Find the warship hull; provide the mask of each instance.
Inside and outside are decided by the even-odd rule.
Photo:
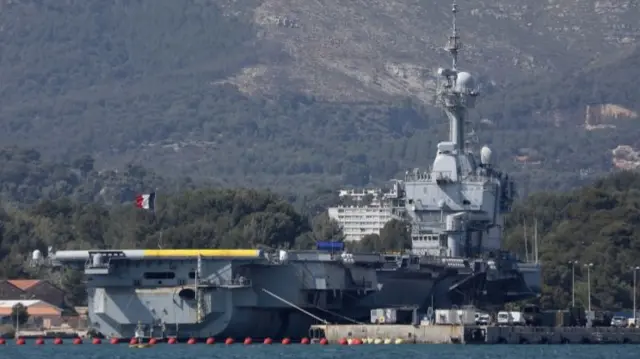
[[[474,272],[473,264],[421,264],[417,255],[398,255],[330,253],[318,251],[296,251],[269,253],[256,250],[169,250],[162,251],[139,250],[64,251],[57,254],[57,264],[83,268],[87,279],[89,321],[94,331],[108,337],[127,338],[131,337],[224,338],[300,338],[306,336],[311,325],[329,322],[337,324],[370,321],[371,310],[381,308],[406,308],[419,310],[431,307],[450,307],[454,305],[473,304],[490,297],[494,304],[502,304],[508,297],[499,294],[507,288],[520,288],[513,283],[498,285],[485,279],[498,276],[501,272],[487,264],[487,273]]]

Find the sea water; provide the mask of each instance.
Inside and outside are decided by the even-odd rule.
[[[571,358],[586,359],[640,359],[640,345],[370,345],[346,346],[330,345],[326,346],[314,345],[267,345],[257,344],[246,346],[239,344],[227,346],[219,344],[211,345],[198,344],[194,345],[179,344],[175,345],[160,344],[147,349],[134,349],[125,344],[115,345],[106,344],[98,345],[85,344],[76,346],[68,344],[57,346],[50,345],[36,346],[30,343],[24,346],[18,346],[12,343],[0,347],[0,359],[185,359],[219,358],[224,359],[413,359],[421,358],[436,359],[567,359]]]

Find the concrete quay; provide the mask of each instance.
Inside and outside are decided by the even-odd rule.
[[[374,324],[370,325],[315,325],[311,327],[310,333],[311,338],[318,338],[325,337],[331,343],[339,343],[341,339],[348,339],[356,338],[361,340],[365,343],[375,342],[400,343],[406,344],[413,343],[421,343],[440,344],[462,342],[464,338],[465,327],[458,325],[426,325],[414,326],[410,325]]]
[[[310,328],[310,338],[320,338],[324,337],[331,343],[338,343],[342,340],[358,339],[366,344],[610,344],[640,344],[640,328],[590,327],[539,327],[509,326],[501,327],[497,326],[429,325],[399,325],[315,325]]]

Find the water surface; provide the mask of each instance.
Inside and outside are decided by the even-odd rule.
[[[113,345],[107,344],[97,345],[85,344],[78,346],[67,344],[56,346],[49,344],[37,348],[32,342],[24,346],[17,346],[12,343],[0,347],[0,359],[77,359],[81,358],[94,359],[198,359],[202,358],[223,359],[385,359],[414,359],[418,358],[439,359],[567,359],[571,358],[588,359],[640,359],[640,345],[464,345],[375,345],[347,346],[291,345],[287,346],[279,345],[266,346],[258,344],[247,346],[239,344],[228,346],[218,344],[209,346],[203,344],[193,345],[180,344],[176,345],[161,344],[149,349],[132,349],[125,345]]]

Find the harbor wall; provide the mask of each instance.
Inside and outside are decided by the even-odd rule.
[[[325,337],[331,343],[338,343],[343,339],[359,339],[366,343],[378,342],[412,344],[450,344],[454,343],[477,344],[640,344],[640,328],[597,327],[593,328],[581,327],[545,327],[503,326],[425,325],[416,326],[406,325],[373,325],[323,325],[313,326],[313,328],[322,329]]]
[[[491,344],[640,344],[640,328],[595,327],[591,328],[583,327],[487,327],[486,330],[485,342]]]
[[[324,325],[314,327],[323,329],[327,339],[331,343],[337,343],[343,338],[347,339],[352,338],[365,339],[369,338],[374,339],[393,339],[391,340],[401,339],[403,343],[439,343],[437,344],[463,342],[464,326],[454,325],[422,326],[400,325]]]

